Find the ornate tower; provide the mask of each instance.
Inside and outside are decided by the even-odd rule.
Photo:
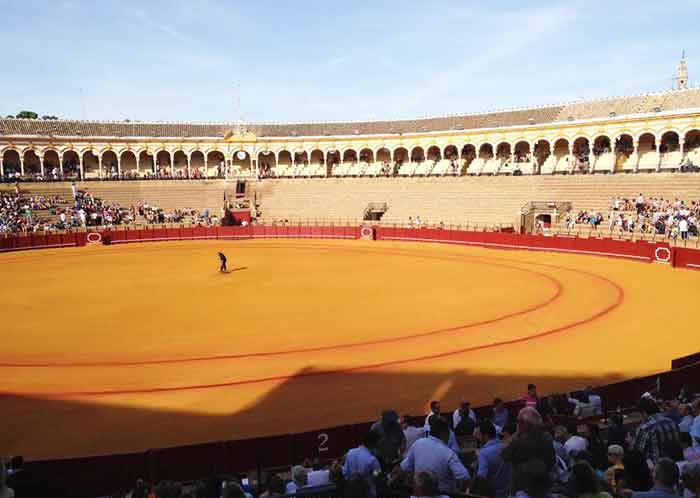
[[[683,51],[682,57],[677,70],[676,81],[676,89],[679,90],[688,89],[688,75],[687,64],[685,56],[685,51]]]

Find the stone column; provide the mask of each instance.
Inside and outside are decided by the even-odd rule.
[[[4,177],[4,169],[3,160],[1,156],[0,157],[0,179]]]
[[[44,159],[42,155],[40,158],[39,156],[40,166],[40,173],[43,179],[45,171],[44,170]]]
[[[20,172],[22,177],[24,177],[25,172],[24,167],[24,157],[23,155],[19,157],[20,163]]]

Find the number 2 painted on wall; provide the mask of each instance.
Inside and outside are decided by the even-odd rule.
[[[319,435],[318,433],[317,439],[319,440],[318,451],[320,453],[328,451],[327,443],[329,438],[328,434],[324,433],[320,433]]]

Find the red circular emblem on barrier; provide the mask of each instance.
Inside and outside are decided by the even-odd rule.
[[[671,257],[671,252],[668,248],[664,247],[656,247],[654,255],[656,260],[659,261],[665,262],[669,262]],[[662,257],[661,254],[665,254]]]
[[[373,229],[370,227],[369,227],[366,226],[361,228],[361,236],[367,238],[372,237],[373,233]]]
[[[101,242],[102,238],[100,233],[98,232],[89,232],[87,235],[87,241],[90,242]],[[90,237],[92,236],[97,236],[95,237]]]

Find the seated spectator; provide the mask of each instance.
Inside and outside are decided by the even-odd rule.
[[[674,462],[666,458],[660,458],[654,469],[654,484],[651,490],[637,492],[632,495],[632,498],[679,498],[676,492],[676,488],[678,484],[680,474],[678,468]]]
[[[625,468],[625,475],[626,487],[633,491],[649,491],[653,485],[653,481],[651,473],[643,454],[637,450],[631,449],[625,452],[625,456],[623,460],[623,464]]]
[[[294,494],[300,489],[308,486],[308,476],[307,471],[302,465],[297,465],[292,468],[292,481],[287,484],[285,490],[286,494]]]
[[[438,486],[438,478],[432,471],[419,471],[414,477],[414,486],[412,498],[448,498],[440,493]]]
[[[681,472],[681,482],[683,489],[683,494],[684,498],[700,498],[700,462],[690,462],[684,466]]]
[[[260,498],[269,498],[277,496],[281,496],[285,494],[286,488],[284,481],[279,475],[275,474],[270,477],[266,487],[266,491],[260,494]]]
[[[406,441],[405,445],[404,454],[408,451],[414,442],[419,438],[425,436],[423,428],[416,425],[417,421],[415,418],[408,415],[402,416],[402,424],[404,435]]]
[[[251,498],[246,496],[246,494],[238,482],[230,481],[225,483],[222,494],[222,498]],[[177,498],[179,496],[179,492],[177,496],[176,494],[173,498]]]
[[[571,467],[571,473],[566,490],[563,494],[568,497],[575,498],[611,498],[610,494],[601,490],[600,482],[596,473],[589,463],[584,461],[578,461]]]
[[[608,432],[608,444],[613,445],[618,445],[624,448],[626,447],[626,441],[629,430],[624,425],[624,420],[621,414],[615,413],[610,416],[610,426]]]
[[[603,471],[608,468],[608,455],[607,446],[604,442],[600,434],[600,429],[597,423],[588,423],[583,426],[583,430],[579,432],[586,438],[588,445],[588,451],[591,455],[592,459],[591,463],[596,470]]]
[[[434,415],[430,434],[427,438],[418,439],[409,450],[406,457],[401,463],[401,470],[416,473],[425,470],[433,471],[438,478],[440,491],[444,493],[450,493],[463,488],[465,483],[469,478],[468,472],[455,452],[447,446],[450,432],[448,424],[444,418]]]
[[[495,398],[493,404],[492,421],[500,432],[507,423],[509,419],[509,412],[502,399],[500,398]]]
[[[343,494],[344,498],[370,498],[373,496],[366,480],[361,475],[352,475],[347,480],[344,487],[344,492]]]
[[[324,469],[320,459],[316,457],[312,463],[312,471],[308,473],[308,483],[309,487],[321,486],[329,484],[330,480],[330,472],[328,469]]]
[[[13,489],[9,488],[6,484],[7,480],[7,476],[6,469],[4,462],[0,458],[0,498],[13,498],[15,494]]]
[[[564,447],[566,451],[570,458],[575,458],[578,453],[588,450],[589,446],[588,439],[579,434],[579,431],[586,427],[582,425],[577,427],[575,431],[570,435],[569,439],[565,442]]]
[[[678,405],[678,411],[680,418],[678,422],[679,430],[682,433],[689,433],[691,428],[692,424],[694,418],[691,412],[691,407],[686,403],[682,403]]]
[[[563,426],[557,426],[552,429],[553,439],[553,443],[556,456],[559,458],[568,466],[570,462],[570,458],[564,444],[569,438],[569,433],[567,429]]]
[[[620,471],[624,471],[624,450],[622,446],[618,445],[608,445],[608,460],[610,464],[604,475],[605,480],[611,487],[614,492],[616,488],[616,474]]]
[[[689,462],[696,461],[700,461],[700,449],[693,447],[690,435],[688,432],[680,432],[680,439],[681,445],[683,449],[684,460]]]

